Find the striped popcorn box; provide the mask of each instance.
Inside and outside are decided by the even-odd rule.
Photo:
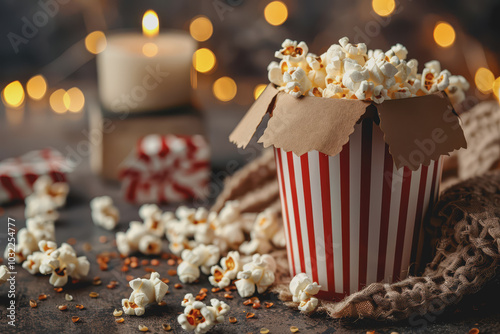
[[[416,259],[423,220],[438,197],[441,172],[441,159],[412,171],[408,167],[396,168],[380,128],[370,119],[365,119],[362,124],[358,124],[339,155],[330,156],[314,151],[299,156],[276,147],[275,151],[286,236],[290,272],[292,276],[302,272],[306,273],[322,286],[323,298],[341,298],[359,290],[370,283],[379,282],[391,282],[406,277],[409,267]]]
[[[286,236],[288,257],[291,276],[304,271],[322,286],[321,296],[328,299],[341,298],[373,282],[392,282],[405,277],[413,263],[419,256],[424,235],[423,224],[438,196],[441,173],[441,156],[467,145],[459,120],[446,94],[439,92],[419,97],[385,101],[381,104],[365,101],[304,96],[297,99],[269,84],[228,138],[239,147],[246,147],[267,115],[268,122],[259,140],[265,147],[274,146]]]
[[[152,134],[144,137],[139,140],[136,147],[130,156],[122,165],[120,172],[120,177],[122,184],[122,190],[127,201],[135,203],[173,203],[195,198],[202,198],[206,196],[208,183],[210,175],[210,152],[208,144],[202,135],[186,136],[169,134],[165,135]]]
[[[58,151],[51,148],[46,149],[31,151],[19,157],[11,158],[0,161],[0,203],[6,203],[15,200],[22,200],[33,193],[33,186],[38,177],[48,175],[52,178],[54,182],[62,182],[66,180],[65,174],[72,172],[74,168],[71,162]]]

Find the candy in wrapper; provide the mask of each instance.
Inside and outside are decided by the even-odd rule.
[[[10,201],[23,199],[33,193],[33,186],[36,180],[41,176],[48,175],[52,178],[54,182],[63,182],[66,180],[65,175],[73,170],[72,164],[58,151],[51,148],[47,148],[42,150],[31,151],[19,157],[6,159],[0,162],[0,203],[5,203]]]
[[[188,199],[206,197],[208,183],[210,174],[209,147],[204,138],[200,135],[189,136],[169,135],[155,135],[147,136],[139,140],[136,148],[129,157],[122,165],[120,172],[120,178],[124,195],[129,202],[138,203],[165,203],[180,202]]]

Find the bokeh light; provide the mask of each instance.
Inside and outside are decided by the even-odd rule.
[[[267,86],[266,84],[260,84],[256,86],[254,90],[254,98],[257,99],[261,94]]]
[[[26,87],[27,94],[34,100],[38,100],[42,99],[45,95],[47,90],[47,84],[45,78],[41,75],[36,75],[28,80]]]
[[[450,46],[454,43],[456,36],[455,30],[454,29],[449,23],[445,22],[438,22],[435,27],[433,34],[435,42],[440,46],[442,47],[446,47]]]
[[[494,81],[492,89],[495,96],[498,98],[500,97],[500,77],[499,77]]]
[[[200,48],[194,53],[193,58],[193,65],[195,69],[199,72],[204,73],[208,72],[214,68],[216,61],[215,55],[214,54],[210,49],[204,48]]]
[[[232,78],[228,77],[221,77],[214,82],[213,87],[213,93],[215,97],[221,101],[226,102],[232,100],[236,96],[237,90],[237,86],[235,82]]]
[[[145,36],[152,37],[158,35],[159,31],[159,20],[157,15],[155,11],[151,10],[147,10],[149,11],[146,11],[143,17],[142,24],[143,33]]]
[[[213,32],[213,26],[209,18],[205,16],[198,16],[191,21],[189,29],[192,37],[196,40],[200,42],[206,41],[212,36]]]
[[[94,31],[87,35],[85,39],[85,44],[86,48],[90,53],[97,54],[103,51],[106,47],[107,43],[105,34],[101,31]]]
[[[68,109],[66,105],[70,103],[71,102],[67,100],[68,98],[67,96],[65,102],[65,97],[66,91],[63,89],[58,89],[51,94],[49,99],[49,103],[53,111],[57,113],[61,114],[65,113]]]
[[[4,103],[7,107],[11,107],[16,108],[22,105],[24,101],[25,95],[24,90],[22,85],[19,81],[15,81],[10,83],[4,88],[2,92],[2,96]]]
[[[145,56],[149,57],[153,57],[157,55],[158,51],[158,46],[154,43],[148,42],[143,45],[142,51]]]
[[[78,112],[82,110],[83,108],[85,103],[85,99],[84,95],[80,89],[76,87],[74,87],[65,92],[65,93],[63,97],[63,102],[65,107],[71,112]]]
[[[385,17],[390,15],[394,12],[396,5],[395,0],[372,0],[372,7],[376,14],[380,16]]]
[[[283,2],[279,1],[272,1],[265,7],[264,12],[264,17],[268,23],[274,26],[278,26],[282,24],[287,20],[288,16],[288,11],[287,7]]]
[[[482,67],[476,71],[475,78],[475,84],[478,89],[483,93],[485,94],[490,93],[493,88],[494,82],[495,82],[495,78],[493,74],[489,69]]]

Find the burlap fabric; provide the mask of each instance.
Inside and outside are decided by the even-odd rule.
[[[429,235],[433,235],[435,255],[421,277],[410,277],[402,281],[391,284],[375,283],[337,303],[323,301],[318,311],[323,311],[333,318],[369,318],[377,320],[385,320],[396,321],[405,319],[415,314],[424,314],[430,311],[436,312],[451,304],[459,302],[463,296],[476,292],[489,280],[493,277],[500,260],[500,172],[496,171],[455,185],[444,192],[436,206],[428,230]],[[289,278],[283,261],[279,261],[280,267],[278,279],[283,280],[273,288],[284,301],[291,301],[291,296],[286,282]]]

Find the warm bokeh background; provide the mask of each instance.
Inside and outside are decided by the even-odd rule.
[[[266,68],[282,41],[287,38],[307,41],[312,52],[321,53],[344,35],[358,42],[366,42],[369,48],[387,49],[398,41],[409,49],[409,57],[419,59],[421,68],[426,61],[437,59],[454,74],[463,75],[473,84],[461,109],[466,109],[484,99],[496,98],[500,80],[495,80],[500,74],[497,55],[500,51],[498,39],[500,2],[492,0],[468,1],[355,0],[351,1],[247,0],[157,0],[135,1],[99,0],[46,0],[26,2],[7,0],[0,4],[0,89],[15,81],[2,97],[7,111],[0,114],[2,122],[8,122],[10,128],[25,124],[36,112],[53,118],[54,132],[85,127],[88,105],[96,101],[96,72],[95,63],[96,41],[104,39],[117,30],[141,30],[142,16],[146,10],[153,9],[158,13],[161,30],[174,29],[188,30],[199,43],[197,73],[192,79],[192,85],[206,117],[210,138],[214,146],[214,161],[217,166],[230,157],[238,158],[237,150],[226,140],[228,134],[254,100],[255,96],[267,81]],[[16,142],[22,141],[23,134],[14,131],[0,134],[1,143],[0,158],[22,154],[16,150]],[[47,144],[61,148],[60,143],[50,141],[51,135],[34,124],[29,146],[33,149],[39,148],[36,135]],[[43,80],[33,81],[27,86],[28,79],[41,74],[47,82],[47,92],[43,88]],[[27,23],[36,23],[35,30],[26,30]],[[32,99],[38,95],[43,96],[41,102]],[[26,94],[22,101],[21,86]]]

